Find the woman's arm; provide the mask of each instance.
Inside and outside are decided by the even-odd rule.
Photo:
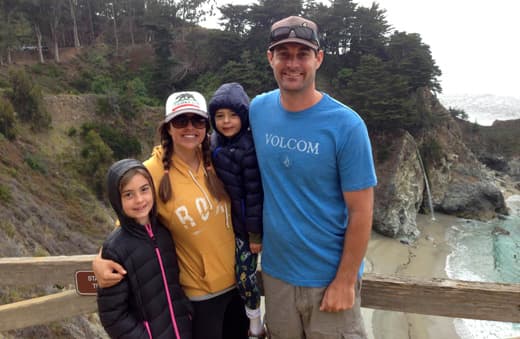
[[[106,288],[111,287],[119,283],[124,277],[127,272],[121,265],[111,260],[103,259],[101,255],[102,248],[94,259],[92,265],[93,270],[97,280],[98,284],[101,288]]]
[[[130,309],[130,302],[129,298],[131,294],[128,279],[123,279],[120,283],[108,288],[98,288],[97,300],[99,317],[104,328],[111,338],[150,338],[147,328],[146,322],[136,318],[134,313]]]

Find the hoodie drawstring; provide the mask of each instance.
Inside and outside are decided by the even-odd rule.
[[[230,223],[229,220],[230,222],[230,217],[228,211],[227,204],[224,204],[225,216],[225,218],[226,228],[230,229],[231,227]]]
[[[198,182],[195,177],[192,173],[191,171],[188,171],[189,174],[196,185],[203,194],[209,205],[209,207],[212,211],[213,207],[213,206],[209,197],[205,191],[202,187]],[[207,177],[207,173],[205,169],[202,170],[204,170],[204,173]]]

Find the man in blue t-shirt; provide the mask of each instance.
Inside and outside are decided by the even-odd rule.
[[[264,225],[262,269],[266,302],[266,324],[272,339],[305,338],[367,338],[360,312],[360,283],[363,270],[363,260],[371,233],[373,206],[373,187],[377,184],[370,142],[365,124],[356,112],[324,93],[316,90],[315,81],[316,73],[323,60],[324,52],[320,49],[316,23],[300,17],[292,16],[272,24],[267,57],[278,85],[278,89],[257,96],[250,105],[250,119],[264,191],[264,204],[263,215]]]

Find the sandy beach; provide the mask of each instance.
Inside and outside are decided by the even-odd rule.
[[[385,237],[374,232],[370,241],[366,257],[366,272],[370,272],[418,278],[447,278],[445,270],[446,257],[450,252],[449,246],[445,240],[445,229],[456,222],[456,218],[445,215],[435,215],[435,220],[431,220],[430,216],[418,214],[417,221],[421,234],[417,241],[409,245],[402,244],[398,240]],[[363,308],[363,314],[367,330],[371,339],[431,339],[435,338],[452,339],[461,338],[456,332],[452,318],[376,310]]]

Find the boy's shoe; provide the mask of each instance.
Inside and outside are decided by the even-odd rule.
[[[265,336],[265,332],[262,332],[261,334],[257,334],[255,335],[250,333],[252,332],[248,332],[247,337],[249,339],[264,339],[268,337]]]
[[[249,330],[248,333],[248,339],[266,339],[266,333],[264,329],[261,334],[253,335]]]

